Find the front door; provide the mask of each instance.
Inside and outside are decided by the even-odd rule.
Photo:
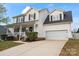
[[[29,27],[29,31],[32,32],[33,32],[33,27]]]

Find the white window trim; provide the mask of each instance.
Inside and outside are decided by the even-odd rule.
[[[60,20],[60,13],[59,15],[50,15],[49,19],[50,23],[52,21],[56,21]],[[62,21],[64,17],[63,18],[63,13],[61,17],[62,17]],[[52,16],[52,20],[51,21],[51,16]]]

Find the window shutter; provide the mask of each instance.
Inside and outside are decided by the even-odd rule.
[[[65,13],[64,15],[64,19],[66,19],[67,18]]]
[[[25,16],[23,16],[23,23],[25,20]]]
[[[60,20],[62,20],[62,14],[60,14]]]
[[[36,14],[34,12],[34,19],[36,19]]]
[[[51,22],[52,20],[52,15],[51,17]]]
[[[30,19],[30,13],[29,15],[29,21]]]

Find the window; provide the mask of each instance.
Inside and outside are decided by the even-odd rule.
[[[34,14],[30,14],[30,19],[33,20],[34,20]]]
[[[16,23],[18,23],[18,18],[14,19],[16,20]]]
[[[29,14],[29,20],[32,20],[36,19],[36,13],[32,14]]]
[[[55,15],[53,18],[53,21],[55,21]]]
[[[34,18],[34,14],[30,14],[30,17],[33,18]]]
[[[56,16],[53,16],[53,21],[55,21],[59,20],[59,16],[58,15],[54,15]]]
[[[14,18],[16,19],[16,23],[19,23],[20,21],[21,20],[17,17],[18,18]]]
[[[19,18],[21,19],[21,22],[24,22],[24,17]]]
[[[54,15],[50,16],[50,21],[57,21],[62,20],[62,14],[58,14],[60,15]]]
[[[29,27],[29,31],[32,32],[33,31],[33,27]]]
[[[18,17],[18,23],[21,22],[20,17]]]

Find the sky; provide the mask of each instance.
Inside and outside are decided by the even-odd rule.
[[[28,6],[39,9],[49,8],[48,9],[50,12],[54,10],[55,9],[64,9],[66,11],[72,11],[73,20],[71,29],[73,30],[77,30],[75,29],[79,28],[79,4],[75,3],[68,3],[70,4],[66,3],[8,3],[3,5],[6,7],[7,11],[7,16],[11,17],[10,18],[9,23],[13,23],[13,21],[12,17],[17,15],[21,14],[25,7],[26,8]]]

